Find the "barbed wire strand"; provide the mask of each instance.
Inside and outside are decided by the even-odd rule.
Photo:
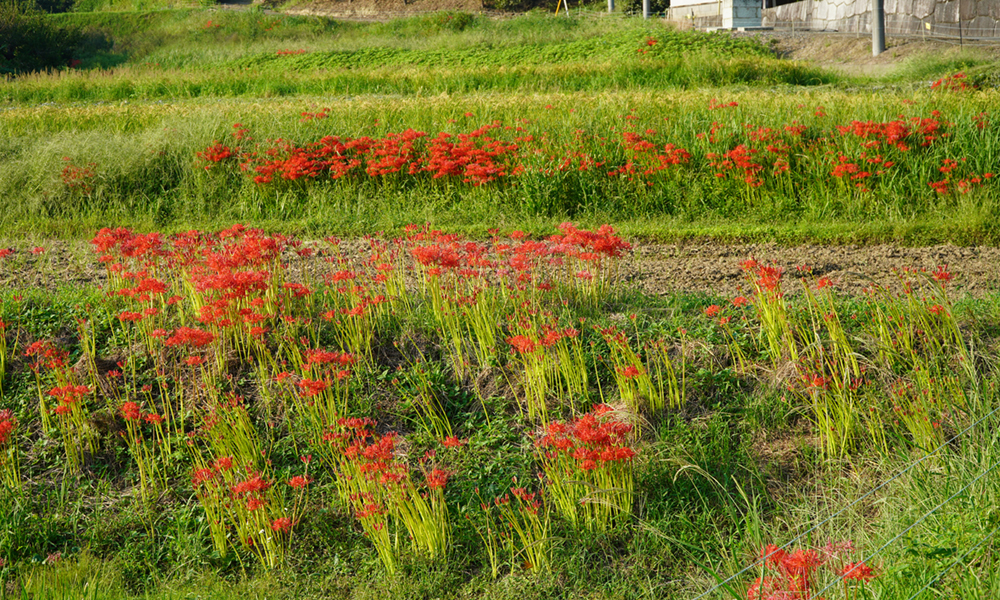
[[[877,556],[890,545],[917,526],[941,508],[985,476],[990,473],[998,466],[1000,466],[1000,461],[996,461],[991,467],[968,483],[928,512],[924,513],[921,517],[905,528],[880,547],[865,558],[862,562],[869,563],[873,558]],[[841,575],[821,590],[815,594],[816,598],[820,596],[842,580],[843,576]]]
[[[994,535],[1000,528],[999,526],[993,529],[990,533],[982,538],[978,543],[973,546],[966,552],[946,567],[922,588],[908,598],[907,600],[914,600],[922,593],[928,589],[938,581],[949,571],[956,565],[963,561],[970,554]]]
[[[1000,411],[1000,404],[990,412],[936,448],[910,464],[893,476],[849,504],[781,546],[772,553],[788,548],[807,535],[818,529],[897,479],[901,477],[924,461],[955,441],[973,428],[977,426],[991,416]],[[755,568],[768,558],[770,554],[759,558],[739,571],[728,577],[694,598],[693,600],[699,600],[729,583],[749,571]]]

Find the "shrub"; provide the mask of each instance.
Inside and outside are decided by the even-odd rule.
[[[643,14],[643,0],[622,0],[620,4],[620,9],[627,14]],[[670,6],[670,0],[650,0],[650,14],[664,14]]]
[[[76,47],[83,38],[79,29],[74,27],[61,27],[51,23],[45,15],[26,5],[8,0],[0,3],[0,74],[15,74],[54,68],[68,64]]]

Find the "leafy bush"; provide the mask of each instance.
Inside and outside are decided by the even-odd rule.
[[[643,0],[621,0],[621,10],[628,14],[643,14]],[[670,0],[650,0],[650,10],[651,14],[664,14],[670,6]]]
[[[34,6],[40,10],[49,13],[62,13],[72,11],[75,7],[75,0],[34,0]]]
[[[61,27],[54,24],[43,14],[32,8],[10,0],[0,3],[0,74],[15,74],[54,68],[67,65],[82,37],[80,30],[74,27]]]

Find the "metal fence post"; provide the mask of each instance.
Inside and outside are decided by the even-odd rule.
[[[872,48],[873,56],[877,56],[885,51],[885,34],[884,11],[884,0],[872,0],[873,4],[872,13],[873,11],[872,28]]]

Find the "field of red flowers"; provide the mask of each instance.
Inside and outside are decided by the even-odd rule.
[[[571,176],[582,186],[598,193],[623,184],[635,190],[657,187],[711,190],[747,207],[777,198],[802,203],[804,195],[822,194],[838,202],[881,199],[902,194],[911,204],[928,195],[943,198],[961,197],[991,184],[995,174],[990,162],[962,155],[961,148],[977,137],[988,138],[993,127],[986,111],[960,117],[970,122],[958,125],[936,108],[925,114],[911,110],[887,120],[831,121],[822,106],[799,105],[800,118],[782,123],[748,121],[746,114],[732,115],[740,103],[710,99],[707,111],[716,117],[701,130],[680,130],[666,119],[662,127],[651,126],[649,118],[632,111],[620,115],[608,130],[575,129],[570,137],[539,129],[533,120],[522,118],[510,125],[498,120],[465,131],[454,118],[449,130],[431,133],[410,128],[378,137],[330,135],[311,140],[255,139],[251,127],[236,122],[226,140],[217,140],[196,155],[204,169],[215,177],[243,176],[260,186],[299,186],[321,182],[343,186],[370,180],[383,190],[425,184],[480,186],[515,186],[527,176],[559,181]],[[937,82],[933,88],[951,94],[969,93],[961,74]],[[301,113],[301,120],[321,129],[331,109]],[[462,122],[474,122],[474,113],[465,113]],[[565,206],[557,208],[574,213],[579,207]]]
[[[77,532],[57,517],[47,528],[23,516],[56,488],[77,481],[83,501],[101,481],[124,494],[108,511],[104,535],[143,531],[153,547],[174,547],[163,528],[183,513],[190,515],[194,553],[205,565],[281,578],[301,567],[327,569],[329,546],[352,549],[343,575],[365,573],[374,587],[426,577],[421,569],[467,573],[441,590],[527,579],[543,589],[599,547],[610,561],[653,560],[633,543],[661,548],[664,569],[727,570],[740,598],[809,597],[830,587],[860,598],[891,573],[903,554],[871,553],[882,539],[868,527],[822,531],[825,541],[777,545],[743,529],[745,518],[766,519],[772,488],[802,480],[757,470],[759,436],[796,429],[821,471],[876,456],[910,455],[942,448],[990,409],[989,361],[976,350],[991,341],[990,316],[955,303],[950,268],[899,270],[891,287],[872,283],[859,296],[838,291],[837,282],[803,265],[791,273],[764,258],[736,261],[744,282],[734,296],[679,296],[666,305],[640,293],[623,277],[633,246],[607,225],[589,231],[566,222],[547,238],[509,230],[479,242],[423,226],[408,226],[398,237],[372,236],[360,243],[308,242],[239,225],[218,232],[139,233],[123,228],[101,230],[92,238],[93,260],[107,274],[100,289],[64,305],[11,289],[2,294],[0,453],[6,514],[22,523],[3,539],[3,576],[24,585],[61,557],[79,554],[84,545],[101,560],[128,562],[91,533]],[[7,264],[45,256],[40,248],[3,252]],[[665,469],[664,461],[684,438],[690,458]],[[718,563],[721,542],[739,544],[731,563]],[[694,593],[666,578],[655,585],[665,593]],[[765,504],[736,509],[731,500],[743,494]],[[897,525],[888,514],[875,510],[891,538]],[[786,416],[758,416],[762,400]],[[738,570],[763,556],[756,575]]]

